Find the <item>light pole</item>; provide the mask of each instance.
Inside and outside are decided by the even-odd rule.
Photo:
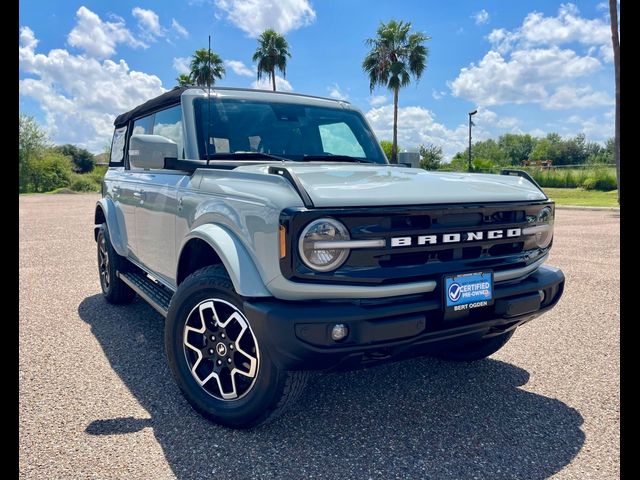
[[[468,113],[469,117],[469,145],[468,149],[469,153],[468,160],[468,171],[471,172],[472,170],[471,164],[472,154],[472,139],[471,132],[472,126],[476,126],[475,125],[472,121],[472,116],[476,114],[477,113],[477,109],[474,110]]]

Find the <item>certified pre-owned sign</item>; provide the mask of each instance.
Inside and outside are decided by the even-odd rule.
[[[495,240],[505,238],[513,238],[521,236],[522,232],[521,228],[504,229],[479,231],[444,233],[417,236],[395,237],[391,238],[391,247],[417,246],[445,244],[486,240]]]

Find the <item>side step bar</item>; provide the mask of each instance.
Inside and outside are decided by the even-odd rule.
[[[170,302],[173,294],[167,289],[155,283],[148,279],[145,273],[139,272],[117,272],[117,276],[164,317],[166,318]]]

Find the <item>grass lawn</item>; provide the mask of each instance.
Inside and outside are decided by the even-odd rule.
[[[588,191],[576,188],[542,188],[551,200],[555,201],[557,205],[599,206],[614,207],[619,207],[617,199],[617,190],[605,192],[592,190]]]

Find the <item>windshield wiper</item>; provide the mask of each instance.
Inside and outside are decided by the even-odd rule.
[[[368,159],[343,155],[324,155],[303,155],[303,161],[319,161],[342,162],[369,163],[375,163],[377,162]]]
[[[228,159],[233,160],[237,159],[242,160],[254,160],[271,159],[279,161],[290,161],[290,159],[271,154],[260,152],[231,152],[227,153],[217,153],[209,154],[209,159],[217,160]]]

